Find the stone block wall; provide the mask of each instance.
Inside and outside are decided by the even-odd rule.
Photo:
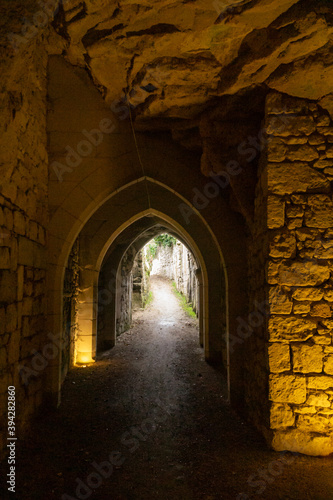
[[[175,265],[176,263],[174,258],[175,254],[175,245],[167,246],[160,245],[157,247],[156,254],[155,259],[154,259],[152,272],[159,275],[163,276],[171,280],[175,279]]]
[[[18,428],[22,429],[42,400],[42,381],[44,373],[34,354],[42,350],[45,333],[44,323],[46,311],[45,280],[46,258],[45,254],[47,215],[47,195],[48,167],[46,127],[46,97],[47,53],[41,46],[36,50],[38,40],[34,40],[29,44],[22,46],[21,50],[10,62],[6,61],[6,69],[2,68],[2,87],[4,91],[0,96],[0,105],[2,117],[0,125],[0,279],[0,387],[1,428],[6,426],[6,408],[7,386],[15,385],[17,405],[20,409],[17,419]],[[6,433],[1,431],[0,436],[6,437]],[[0,443],[0,450],[4,444]]]
[[[265,322],[267,330],[264,336],[261,327],[250,338],[251,350],[252,375],[259,369],[263,389],[256,395],[248,387],[248,398],[253,418],[276,450],[290,450],[313,455],[325,455],[333,452],[333,318],[333,208],[331,182],[333,178],[333,128],[330,115],[315,103],[273,93],[267,96],[266,113],[267,152],[262,156],[259,174],[255,225],[260,239],[253,238],[255,247],[250,261],[258,264],[252,266],[253,297],[263,298],[265,289],[265,303],[270,306]],[[261,269],[262,257],[265,261],[263,268],[267,271],[264,279]],[[267,204],[266,221],[262,208]],[[263,252],[261,256],[257,249],[261,244]],[[260,398],[264,404],[260,411]],[[257,288],[253,280],[258,280]]]
[[[63,334],[64,348],[62,351],[61,379],[64,380],[70,368],[74,365],[75,359],[75,344],[77,337],[77,326],[78,304],[80,277],[79,256],[79,239],[77,239],[74,244],[69,256],[64,279],[63,302]]]
[[[119,335],[130,328],[132,321],[132,308],[133,286],[133,274],[132,270],[133,262],[133,258],[130,251],[123,257],[120,267],[120,276],[118,284],[117,314],[116,317],[116,335]]]
[[[118,313],[116,321],[116,334],[117,336],[126,331],[130,328],[132,320],[132,298],[133,278],[132,273],[122,273],[121,278],[121,291],[120,300],[118,306]]]
[[[147,302],[149,298],[150,288],[150,276],[152,261],[150,253],[146,245],[143,249],[138,252],[135,258],[132,271],[133,287],[133,309],[138,308],[144,307]]]
[[[198,312],[198,304],[199,296],[198,281],[196,277],[196,273],[197,265],[191,252],[181,243],[177,242],[173,247],[173,278],[177,288],[186,298],[195,312]]]

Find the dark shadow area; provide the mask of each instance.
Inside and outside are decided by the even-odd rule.
[[[197,500],[240,499],[250,498],[327,500],[333,490],[328,458],[321,459],[290,454],[275,453],[268,450],[261,436],[237,416],[227,402],[226,382],[219,368],[206,363],[203,358],[202,349],[198,344],[196,320],[188,317],[182,309],[169,281],[160,277],[154,277],[152,285],[153,294],[156,300],[135,315],[132,328],[120,336],[115,347],[102,355],[94,365],[73,369],[64,382],[62,406],[54,413],[40,415],[35,421],[29,436],[18,441],[17,493],[15,497],[21,500],[86,499],[146,500],[151,498],[161,500],[174,499]]]

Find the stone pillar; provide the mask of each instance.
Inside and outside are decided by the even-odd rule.
[[[84,364],[93,362],[96,355],[97,311],[98,283],[98,273],[90,263],[90,248],[88,242],[83,237],[80,241],[80,278],[78,300],[78,309],[77,313],[78,323],[78,328],[75,357],[75,362],[79,364]]]
[[[263,336],[258,344],[260,352],[264,349],[266,358],[267,382],[263,382],[263,388],[268,390],[269,408],[269,430],[266,434],[275,450],[289,450],[312,455],[326,455],[333,452],[333,318],[333,208],[331,183],[333,176],[333,127],[329,114],[315,103],[289,97],[276,93],[268,95],[266,103],[267,161],[261,171],[259,183],[262,187],[262,197],[267,207],[266,229],[262,239],[264,257],[266,261],[266,298],[270,311],[267,323],[267,331],[265,347]],[[260,227],[266,222],[261,219]]]
[[[132,275],[133,283],[133,308],[140,308],[144,307],[145,299],[145,280],[144,282],[145,274],[145,255],[142,249],[137,254],[134,261],[133,268],[133,277]],[[129,304],[128,308],[132,309],[132,304]]]
[[[115,265],[115,259],[110,258],[102,267],[100,271],[99,280],[98,301],[97,350],[99,352],[105,351],[114,347],[116,340],[116,298],[117,276],[117,268]]]
[[[133,282],[133,278],[131,270],[127,266],[123,259],[120,268],[118,272],[117,285],[116,326],[116,335],[118,336],[125,332],[129,330],[132,322],[132,304]]]
[[[61,363],[61,383],[63,383],[68,372],[75,362],[75,345],[77,322],[77,298],[79,291],[79,240],[76,240],[72,248],[65,271],[63,293],[63,324],[62,331],[63,335],[64,347],[61,353],[62,358]]]
[[[201,268],[197,268],[194,272],[195,276],[196,287],[197,293],[197,312],[199,320],[199,342],[201,347],[204,347],[204,327],[205,329],[203,314],[204,308],[204,304],[203,279],[202,272]]]

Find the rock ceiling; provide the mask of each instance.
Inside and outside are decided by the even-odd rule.
[[[28,44],[24,44],[22,52],[15,52],[8,42],[9,34],[22,34],[25,25],[47,11],[47,23],[40,26],[30,49],[35,52],[40,43],[45,43],[49,54],[62,54],[70,64],[84,68],[111,108],[119,115],[130,103],[135,128],[139,131],[171,130],[173,139],[187,148],[195,150],[200,154],[202,174],[221,172],[230,158],[245,163],[237,148],[245,138],[257,136],[262,123],[266,94],[271,89],[298,97],[316,100],[333,116],[333,0],[140,0],[62,0],[53,15],[58,0],[0,0],[0,70],[5,88],[6,71],[10,65],[16,67],[24,67]],[[231,204],[249,220],[252,216],[257,164],[255,160],[243,165],[244,174],[232,182],[230,193]]]
[[[53,12],[58,0],[0,0],[0,44],[1,74],[5,74],[8,60],[23,66],[24,51],[21,57],[8,47],[8,33],[22,34],[22,24],[42,12],[48,12],[48,25],[38,28],[39,38],[47,44],[49,54],[62,54],[69,63],[86,70],[110,107],[119,115],[130,102],[135,129],[141,131],[171,130],[173,139],[186,147],[201,152],[201,171],[206,175],[224,169],[224,163],[237,152],[237,145],[251,134],[256,135],[261,126],[266,93],[271,89],[298,97],[316,100],[333,116],[333,0],[139,0],[62,0],[53,21]],[[241,181],[236,181],[232,189],[243,213],[249,213],[253,202],[256,164],[248,164]]]
[[[156,123],[162,119],[193,119],[218,96],[243,93],[254,86],[263,85],[291,95],[318,100],[333,92],[333,6],[331,0],[181,0],[153,0],[136,2],[132,0],[85,0],[64,0],[63,11],[58,13],[55,28],[66,40],[66,57],[72,64],[86,67],[108,103],[117,103],[126,94],[134,109],[137,123]]]
[[[141,0],[63,0],[52,24],[61,39],[61,50],[70,64],[85,67],[108,103],[116,107],[126,98],[131,103],[137,128],[148,129],[169,128],[171,120],[174,131],[176,122],[193,122],[206,107],[214,107],[215,99],[221,100],[222,96],[243,95],[256,88],[273,89],[295,96],[332,102],[329,96],[333,91],[333,0]],[[55,5],[57,0],[13,0],[9,2],[0,0],[0,31],[20,33],[20,20],[30,18],[39,10],[50,12],[50,5]]]

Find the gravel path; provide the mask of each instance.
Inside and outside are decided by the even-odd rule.
[[[64,383],[62,404],[58,411],[43,415],[35,421],[30,437],[18,444],[17,453],[20,458],[17,479],[17,493],[8,497],[23,500],[79,499],[118,500],[229,500],[263,499],[276,500],[329,500],[333,499],[333,458],[317,458],[270,452],[260,436],[231,410],[226,401],[226,384],[220,371],[204,362],[203,350],[199,347],[197,321],[187,318],[171,288],[169,282],[159,277],[153,277],[154,300],[147,310],[136,312],[131,330],[121,336],[115,348],[102,355],[94,365],[84,368],[74,368]],[[5,493],[0,498],[8,498]]]

